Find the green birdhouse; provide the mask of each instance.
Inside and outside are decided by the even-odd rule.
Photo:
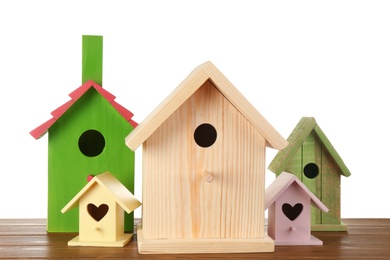
[[[351,175],[350,172],[337,152],[317,123],[313,117],[303,117],[289,136],[287,140],[289,144],[286,148],[278,152],[270,164],[268,169],[273,172],[278,176],[284,171],[294,174],[330,209],[327,213],[312,207],[311,213],[311,222],[312,220],[311,230],[316,231],[343,231],[347,230],[347,226],[341,221],[340,215],[341,201],[340,203],[341,176],[347,177]]]
[[[48,132],[48,209],[47,232],[78,232],[79,215],[77,211],[62,214],[61,210],[78,191],[85,186],[92,176],[108,171],[112,173],[128,190],[134,194],[134,152],[128,149],[124,141],[125,137],[138,125],[132,120],[133,114],[115,101],[115,96],[106,90],[102,88],[102,36],[83,36],[83,66],[82,85],[69,94],[70,100],[56,109],[51,113],[52,118],[42,124],[29,133],[37,140]],[[131,232],[133,228],[133,214],[125,214],[125,230]]]

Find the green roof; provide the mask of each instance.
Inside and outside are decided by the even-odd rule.
[[[279,151],[268,167],[268,169],[278,175],[285,170],[286,166],[294,156],[298,150],[310,134],[313,130],[317,135],[322,143],[328,151],[330,155],[341,170],[341,175],[347,177],[351,175],[350,171],[348,169],[339,155],[324,133],[318,125],[316,121],[313,117],[302,117],[302,118],[294,129],[290,135],[287,140],[289,144],[287,147]]]

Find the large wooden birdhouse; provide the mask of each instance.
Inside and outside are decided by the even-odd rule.
[[[269,123],[244,97],[211,62],[206,62],[198,67],[131,133],[126,138],[126,144],[134,151],[142,144],[143,176],[143,198],[142,225],[137,230],[138,249],[140,253],[175,253],[258,252],[274,250],[274,242],[265,234],[264,203],[266,146],[281,150],[287,145],[286,141]]]
[[[295,175],[329,208],[329,212],[324,212],[314,207],[312,209],[312,230],[317,231],[340,231],[347,230],[347,226],[341,222],[340,205],[341,176],[350,177],[350,172],[337,152],[317,123],[313,117],[303,117],[292,132],[288,138],[289,145],[283,150],[278,152],[270,164],[268,168],[278,176],[281,172],[285,171]]]
[[[266,209],[268,209],[268,235],[275,241],[275,245],[321,245],[324,243],[317,238],[311,235],[311,205],[327,213],[328,209],[295,175],[283,171],[270,186],[266,190]]]
[[[133,233],[124,233],[124,212],[129,213],[138,208],[141,204],[125,186],[109,172],[106,172],[93,177],[72,199],[60,212],[64,213],[79,205],[79,220],[80,222],[79,235],[68,242],[68,246],[103,246],[122,247],[131,240]]]
[[[53,117],[30,132],[33,137],[37,139],[48,133],[48,203],[47,232],[77,232],[79,228],[78,223],[78,211],[67,214],[61,214],[61,208],[85,185],[88,177],[104,172],[109,171],[132,192],[134,192],[134,153],[127,148],[123,140],[138,124],[132,120],[133,114],[115,101],[115,96],[106,90],[97,82],[101,82],[101,67],[97,61],[101,60],[102,36],[88,36],[83,38],[83,80],[88,77],[84,74],[91,75],[92,79],[87,80],[79,87],[69,94],[70,100],[56,109],[51,113]],[[133,231],[133,213],[126,217],[126,231]],[[96,44],[98,50],[96,54]]]

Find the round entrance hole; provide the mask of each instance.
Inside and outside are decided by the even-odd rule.
[[[319,167],[314,163],[309,163],[304,167],[303,171],[305,176],[310,179],[313,179],[318,176],[319,172]]]
[[[210,124],[206,123],[199,125],[196,129],[194,133],[194,139],[196,143],[200,146],[205,148],[209,147],[214,144],[217,138],[217,132],[215,128]]]
[[[99,156],[97,155],[101,154],[105,146],[105,141],[104,137],[99,131],[95,130],[87,130],[81,135],[79,139],[78,144],[80,150],[85,156],[92,157]]]

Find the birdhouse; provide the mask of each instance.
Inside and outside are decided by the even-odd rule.
[[[197,67],[145,120],[126,137],[126,144],[134,151],[142,144],[143,176],[143,198],[142,225],[137,228],[138,249],[140,253],[189,253],[268,252],[274,250],[274,242],[265,234],[264,206],[265,176],[265,156],[266,148],[283,149],[288,143],[271,125],[244,97],[210,61]]]
[[[322,241],[311,235],[311,205],[312,205],[322,211],[328,212],[328,208],[294,175],[283,171],[270,186],[266,190],[266,209],[268,209],[268,235],[275,240],[275,245],[323,245]]]
[[[278,152],[270,164],[268,169],[278,175],[284,171],[294,174],[329,208],[329,212],[324,212],[313,207],[311,215],[312,225],[311,230],[316,231],[343,231],[347,230],[347,226],[341,222],[340,211],[340,203],[341,176],[350,177],[350,172],[337,152],[317,123],[313,117],[303,117],[287,139],[289,145],[283,150]]]
[[[124,232],[124,212],[129,213],[138,208],[141,204],[125,186],[109,172],[106,172],[93,177],[60,212],[64,213],[79,205],[79,235],[67,243],[70,246],[104,246],[121,247],[131,240],[133,234]]]
[[[92,74],[92,79],[87,80],[79,87],[69,94],[70,100],[56,109],[51,113],[52,118],[40,125],[29,133],[37,140],[48,133],[48,207],[47,232],[78,232],[78,212],[74,211],[67,214],[60,214],[61,207],[67,203],[77,191],[83,187],[88,177],[104,172],[109,171],[132,192],[134,192],[134,153],[128,149],[123,140],[138,124],[132,120],[133,114],[115,101],[116,97],[96,82],[101,82],[101,67],[98,62],[101,58],[102,36],[83,36],[83,79]],[[133,231],[133,214],[126,215],[126,231]]]

